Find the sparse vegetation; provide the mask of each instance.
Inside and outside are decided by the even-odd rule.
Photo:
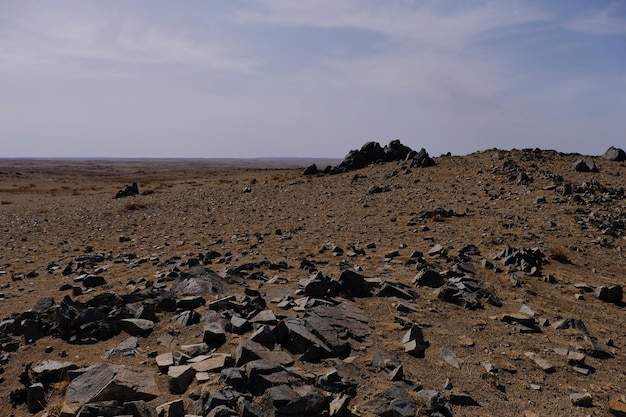
[[[130,203],[126,203],[124,207],[125,211],[133,211],[145,209],[147,208],[147,205],[143,203],[137,202],[128,202]]]
[[[552,245],[548,251],[548,255],[550,259],[558,262],[570,265],[571,261],[568,256],[568,252],[566,248],[561,245]]]

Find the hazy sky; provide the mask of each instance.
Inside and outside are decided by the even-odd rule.
[[[626,1],[620,0],[499,0],[187,0],[182,2],[151,0],[63,1],[0,0],[0,157],[253,157],[286,156],[340,157],[371,139],[385,144],[395,138],[414,148],[424,147],[434,156],[444,153],[463,154],[494,147],[506,149],[534,147],[597,155],[612,145],[626,147]]]

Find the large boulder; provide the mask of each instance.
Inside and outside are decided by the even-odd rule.
[[[612,146],[606,150],[602,157],[607,160],[619,162],[626,161],[626,153],[623,149],[614,147],[615,146]]]
[[[343,173],[354,170],[363,168],[373,163],[397,161],[405,160],[414,156],[419,157],[414,162],[414,166],[429,166],[434,165],[434,161],[428,157],[426,151],[422,149],[419,153],[404,145],[398,140],[393,140],[383,148],[378,142],[367,142],[358,150],[351,150],[341,163],[338,166],[331,168],[330,173],[333,174]]]

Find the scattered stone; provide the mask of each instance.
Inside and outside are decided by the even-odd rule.
[[[135,356],[138,345],[138,339],[135,337],[130,337],[122,342],[117,346],[109,350],[103,355],[103,359],[110,359],[115,358]]]
[[[406,353],[419,358],[423,358],[425,354],[425,351],[429,344],[424,339],[422,329],[418,326],[414,325],[407,331],[403,337],[402,342]]]
[[[620,394],[619,396],[612,398],[609,402],[608,406],[610,411],[612,415],[619,417],[626,417],[626,396]]]
[[[619,285],[609,287],[603,286],[598,287],[596,291],[596,295],[600,300],[611,303],[621,303],[623,296],[623,288]]]
[[[525,352],[525,355],[531,359],[537,366],[545,372],[547,373],[551,373],[555,372],[555,369],[552,364],[551,364],[545,359],[532,352]]]
[[[184,404],[182,398],[177,400],[171,401],[160,405],[156,407],[157,417],[184,417],[185,412]]]
[[[329,417],[339,417],[347,414],[350,401],[351,397],[346,394],[340,394],[336,395],[329,405]]]
[[[34,413],[44,409],[47,403],[45,395],[45,389],[43,383],[36,383],[29,386],[28,388],[26,404],[29,412]]]
[[[455,353],[450,350],[446,348],[442,348],[441,353],[440,351],[440,356],[445,362],[454,367],[454,368],[461,369],[461,367],[462,361],[457,357]]]
[[[594,162],[592,161],[586,161],[582,159],[577,159],[573,164],[573,169],[578,172],[598,172],[598,170]]]
[[[154,329],[155,323],[149,320],[141,319],[122,319],[121,322],[122,329],[127,333],[132,336],[147,337]]]
[[[474,398],[472,398],[470,394],[466,393],[450,393],[449,400],[452,405],[467,406],[481,406]]]
[[[319,171],[315,163],[313,163],[305,168],[303,171],[303,175],[307,176],[311,175],[315,175],[319,173]]]
[[[291,387],[287,385],[280,385],[267,389],[264,395],[274,407],[278,413],[285,415],[302,415],[318,413],[327,406],[327,400],[315,387],[307,385],[296,387]]]
[[[433,390],[425,390],[423,389],[418,392],[418,395],[424,399],[426,409],[431,417],[437,413],[446,417],[453,417],[452,407],[449,401],[445,397],[444,395],[437,391]]]
[[[458,277],[450,278],[438,291],[438,298],[444,301],[454,303],[468,309],[473,310],[483,307],[482,301],[485,300],[489,303],[498,307],[502,305],[502,301],[496,296],[495,291],[484,286],[483,282],[477,278],[466,276],[464,277]]]
[[[168,370],[169,389],[172,394],[184,394],[194,378],[196,371],[191,365],[179,365],[177,366],[170,366]]]
[[[133,183],[130,185],[126,186],[126,188],[122,190],[120,190],[116,193],[115,198],[116,199],[127,197],[134,196],[139,194],[139,189],[137,183]]]
[[[569,398],[574,406],[587,407],[591,407],[593,402],[593,399],[590,393],[587,392],[583,394],[577,393],[575,393],[571,394]]]
[[[373,415],[382,416],[412,417],[418,415],[419,409],[418,403],[412,396],[408,394],[406,390],[399,386],[395,386],[382,392],[378,393],[370,400],[365,405],[365,410]]]

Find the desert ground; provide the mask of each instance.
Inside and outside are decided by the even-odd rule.
[[[511,150],[490,149],[468,155],[434,157],[435,167],[411,167],[404,160],[371,164],[361,169],[335,175],[303,175],[303,168],[313,161],[161,161],[0,160],[0,340],[0,414],[18,416],[67,415],[68,389],[88,366],[105,363],[135,368],[154,379],[158,393],[145,399],[146,415],[157,416],[157,407],[174,401],[188,415],[283,415],[326,415],[583,416],[626,415],[626,311],[621,295],[615,299],[599,293],[616,290],[626,279],[626,233],[625,162],[537,149]],[[119,307],[129,319],[138,305],[151,308],[153,328],[139,330],[113,325],[112,334],[83,340],[79,328],[62,331],[58,317],[61,301],[81,312],[103,293],[136,307]],[[285,322],[312,326],[312,311],[321,307],[350,315],[334,337],[350,343],[325,351],[325,343],[285,336]],[[172,389],[173,369],[190,363],[204,340],[207,360],[227,357],[222,367],[193,374],[181,389]],[[215,272],[213,288],[191,294],[167,292],[180,281],[198,274],[198,269]],[[442,295],[443,288],[469,275],[480,289],[471,303]],[[250,337],[261,338],[267,335],[265,365],[254,368],[240,351]],[[202,408],[211,394],[226,389],[252,404],[244,411],[236,398],[216,411]],[[43,361],[71,362],[77,370],[49,379],[32,371]],[[210,340],[205,331],[209,320],[227,321],[224,340]],[[105,357],[107,352],[134,335],[136,344],[127,355]],[[40,407],[26,405],[29,386],[41,381]],[[596,164],[597,172],[577,172],[572,165],[578,158]],[[140,194],[115,199],[115,195],[135,182]],[[176,307],[168,309],[157,303],[168,297],[175,299]],[[168,367],[156,364],[169,354],[175,359]],[[238,369],[244,374],[236,385],[230,376]],[[294,364],[272,359],[278,351]],[[258,375],[264,376],[262,389],[251,381]],[[354,281],[344,277],[345,270],[356,272]],[[341,162],[319,160],[318,167]],[[408,338],[416,341],[417,349],[407,347]],[[424,338],[406,335],[419,329]],[[313,330],[329,346],[333,341]],[[390,395],[403,394],[393,405]],[[300,346],[310,342],[316,349]],[[432,282],[423,277],[430,271]]]

